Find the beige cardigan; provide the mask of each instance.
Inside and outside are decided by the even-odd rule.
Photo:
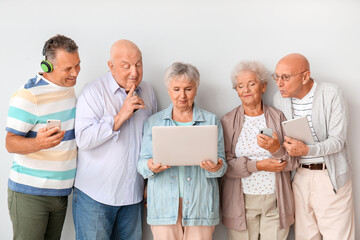
[[[235,149],[244,121],[244,110],[241,105],[223,116],[221,122],[223,127],[225,147],[225,154],[228,165],[228,169],[221,181],[221,198],[222,220],[224,225],[228,228],[239,231],[246,230],[246,222],[244,197],[241,179],[249,176],[254,172],[258,171],[256,167],[256,161],[251,161],[246,157],[236,158]],[[287,227],[294,223],[294,199],[291,187],[291,182],[290,171],[298,167],[298,159],[294,157],[289,156],[282,145],[279,150],[271,155],[275,159],[282,159],[288,162],[285,169],[281,172],[276,172],[276,190],[277,204],[280,220],[280,228],[282,229]],[[267,127],[271,128],[277,133],[280,143],[283,144],[283,131],[281,127],[281,122],[285,121],[286,119],[283,113],[277,109],[264,104],[263,106]]]

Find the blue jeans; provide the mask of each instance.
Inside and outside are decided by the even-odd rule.
[[[112,206],[103,204],[96,201],[91,198],[83,192],[76,188],[74,188],[73,197],[73,217],[76,233],[76,240],[97,240],[99,239],[104,240],[112,239],[142,240],[142,228],[143,206],[144,206],[143,201],[136,204],[124,206]]]

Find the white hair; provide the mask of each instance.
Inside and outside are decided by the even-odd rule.
[[[185,79],[190,82],[195,82],[197,88],[199,86],[200,80],[200,75],[198,69],[194,66],[190,64],[187,64],[179,62],[175,62],[169,67],[168,67],[165,73],[164,80],[166,87],[168,87],[170,82],[173,80],[181,78]]]
[[[237,81],[237,76],[238,76],[240,72],[247,72],[247,71],[255,73],[257,78],[262,84],[266,84],[270,78],[271,77],[270,73],[265,66],[261,63],[257,61],[242,61],[236,65],[233,70],[231,74],[231,79],[233,88],[236,89]]]

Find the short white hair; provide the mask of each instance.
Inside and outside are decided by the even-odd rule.
[[[236,65],[233,69],[232,73],[231,74],[231,79],[233,88],[236,89],[237,82],[237,78],[240,72],[251,72],[255,73],[257,78],[262,84],[266,84],[270,78],[271,77],[270,73],[265,66],[265,65],[257,61],[242,61]]]
[[[194,66],[190,64],[187,64],[179,62],[175,62],[169,67],[168,67],[165,73],[164,80],[166,87],[168,87],[170,82],[175,79],[183,78],[190,82],[195,82],[197,88],[199,86],[200,80],[200,75],[198,69]]]

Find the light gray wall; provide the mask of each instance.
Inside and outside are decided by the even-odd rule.
[[[288,0],[233,0],[197,0],[169,1],[153,0],[113,1],[109,0],[95,1],[86,0],[40,1],[0,0],[0,73],[2,85],[0,97],[2,118],[0,118],[1,136],[0,199],[0,239],[11,239],[12,233],[7,207],[7,180],[12,158],[7,152],[4,145],[6,117],[9,99],[12,93],[40,70],[39,64],[42,59],[41,53],[44,42],[53,35],[59,33],[67,35],[74,39],[80,47],[81,69],[76,90],[79,95],[84,85],[106,72],[109,48],[114,41],[124,38],[134,41],[142,49],[144,62],[144,80],[150,82],[154,88],[159,101],[159,110],[164,108],[170,103],[162,80],[165,68],[175,61],[190,62],[199,68],[201,75],[201,82],[196,101],[200,106],[221,116],[239,104],[238,98],[230,83],[230,71],[239,60],[260,60],[273,71],[277,61],[286,54],[293,52],[299,52],[307,56],[311,64],[312,74],[316,80],[337,83],[346,94],[350,112],[350,126],[348,140],[353,158],[353,175],[357,228],[358,237],[360,226],[360,191],[358,183],[360,182],[360,162],[356,160],[360,153],[358,136],[360,136],[360,103],[359,84],[360,2],[356,0],[337,1],[333,0],[302,1]],[[74,239],[74,232],[70,204],[62,239]],[[216,228],[215,239],[225,239],[225,228],[221,225]],[[272,81],[264,99],[268,101],[276,89]],[[144,239],[153,239],[146,225]]]

